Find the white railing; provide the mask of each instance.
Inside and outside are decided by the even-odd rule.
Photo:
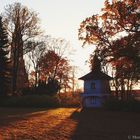
[[[106,96],[110,96],[110,94],[104,93],[81,93],[82,98],[83,97],[85,97],[90,96],[88,97],[92,96],[96,96],[101,97]]]

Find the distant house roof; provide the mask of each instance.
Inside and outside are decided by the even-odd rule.
[[[100,71],[94,70],[85,75],[78,79],[83,80],[112,80],[113,78],[102,72]]]

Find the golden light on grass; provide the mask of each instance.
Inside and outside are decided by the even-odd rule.
[[[10,118],[11,119],[12,119],[10,123],[5,126],[0,128],[0,136],[4,139],[36,139],[43,140],[43,138],[46,139],[52,139],[53,137],[58,138],[67,138],[71,136],[75,130],[77,125],[77,122],[74,120],[70,118],[70,117],[76,109],[72,108],[67,109],[65,108],[60,108],[58,109],[53,109],[45,111],[41,111],[37,112],[29,113],[26,114],[21,117],[17,117],[16,115]]]

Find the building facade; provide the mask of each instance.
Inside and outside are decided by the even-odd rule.
[[[82,100],[82,106],[85,107],[102,107],[103,104],[105,100],[109,97],[111,92],[110,91],[109,79],[110,81],[112,78],[101,71],[101,67],[100,62],[96,55],[95,55],[93,59],[93,64],[92,71],[80,78],[78,79],[83,80],[84,80],[84,93],[81,94]]]

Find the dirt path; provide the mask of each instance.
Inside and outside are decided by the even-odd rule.
[[[129,140],[140,139],[140,113],[124,112],[108,111],[96,109],[88,109],[84,110],[73,108],[67,108],[49,109],[51,110],[43,109],[5,109],[0,108],[0,140],[72,140]]]

